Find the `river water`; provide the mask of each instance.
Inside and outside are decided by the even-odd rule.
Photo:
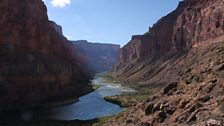
[[[119,84],[109,83],[105,82],[100,76],[98,76],[92,81],[92,85],[96,85],[100,86],[99,88],[92,92],[79,98],[79,101],[73,104],[64,105],[50,108],[40,109],[33,111],[22,112],[22,118],[25,120],[30,120],[30,118],[34,118],[40,120],[46,119],[59,120],[74,120],[78,119],[79,120],[86,120],[107,116],[113,115],[119,113],[125,109],[117,105],[106,101],[105,102],[104,97],[109,96],[118,95],[125,92],[134,92],[134,90],[130,88],[123,87]]]

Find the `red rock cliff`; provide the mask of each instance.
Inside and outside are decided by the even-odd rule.
[[[41,102],[47,101],[57,97],[61,98],[62,96],[71,95],[77,97],[81,94],[86,82],[88,81],[88,77],[79,67],[74,48],[72,44],[64,37],[60,31],[55,30],[55,23],[49,22],[47,14],[47,9],[42,0],[1,0],[0,3],[0,55],[0,93],[1,91],[0,101],[4,101],[4,103],[0,105],[0,109],[13,108],[20,108],[37,105]]]
[[[114,70],[115,75],[123,79],[130,80],[135,80],[140,81],[150,77],[151,76],[145,77],[148,73],[152,73],[155,75],[152,71],[157,71],[150,68],[146,68],[150,63],[155,62],[156,59],[164,57],[164,59],[168,58],[170,54],[182,54],[179,52],[185,52],[190,50],[191,48],[206,45],[213,43],[220,42],[224,40],[224,4],[223,0],[185,0],[180,3],[176,10],[175,10],[166,16],[162,18],[150,28],[148,32],[142,35],[133,36],[131,41],[120,50],[119,63]],[[147,70],[147,72],[142,72],[143,69]]]
[[[179,5],[176,10],[172,12],[158,21],[148,32],[143,35],[133,36],[131,41],[127,45],[122,48],[120,58],[120,63],[130,62],[135,59],[141,59],[147,57],[157,56],[161,56],[167,53],[172,52],[176,52],[180,51],[187,50],[195,46],[207,44],[211,42],[216,42],[221,40],[224,33],[224,4],[223,0],[186,0],[179,3]],[[214,41],[208,41],[212,40]]]

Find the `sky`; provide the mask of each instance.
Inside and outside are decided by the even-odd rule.
[[[151,26],[158,20],[172,11],[176,8],[180,0],[118,0],[43,0],[47,6],[49,19],[54,21],[63,27],[63,32],[66,37],[70,40],[87,40],[91,42],[109,43],[118,44],[122,46],[128,43],[131,39],[132,35],[136,35],[143,34],[148,31],[149,26]]]

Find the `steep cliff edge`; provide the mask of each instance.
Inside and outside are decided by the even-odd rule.
[[[84,61],[86,61],[86,63],[87,67],[92,68],[97,72],[102,72],[111,70],[113,66],[117,63],[118,59],[118,54],[120,47],[119,45],[112,44],[94,43],[89,42],[85,40],[81,40],[79,41],[74,41],[72,42],[77,51],[79,57]]]
[[[35,106],[54,99],[63,99],[63,97],[72,96],[76,98],[82,94],[82,91],[85,87],[89,79],[89,76],[85,74],[78,64],[78,62],[74,47],[62,34],[61,29],[55,30],[58,26],[54,23],[48,20],[47,9],[42,0],[1,0],[0,3],[0,60],[0,101],[2,101],[0,105],[0,110],[17,109],[25,108]]]
[[[113,75],[119,79],[139,84],[142,88],[146,87],[162,85],[167,85],[160,91],[152,96],[149,92],[147,99],[141,102],[135,104],[125,112],[118,115],[113,119],[106,122],[105,126],[111,126],[115,125],[124,126],[194,126],[220,126],[224,125],[224,97],[223,93],[224,87],[224,71],[224,16],[224,0],[185,0],[181,2],[176,10],[159,20],[148,32],[143,35],[133,36],[132,40],[127,45],[121,49],[120,61],[113,71]]]
[[[157,61],[166,60],[173,56],[189,51],[192,47],[198,47],[212,43],[221,42],[224,38],[224,14],[223,16],[224,9],[224,5],[222,0],[185,0],[180,3],[176,10],[161,19],[149,29],[149,31],[143,35],[139,35],[133,36],[131,41],[121,49],[119,59],[119,63],[114,70],[114,74],[122,79],[134,81],[142,83],[149,83],[148,80],[152,78],[155,74],[160,73],[159,67],[162,70],[164,66],[158,66],[157,65],[155,69],[155,63],[158,64]],[[149,67],[150,65],[154,65],[151,69],[145,67]]]
[[[56,31],[61,35],[63,36],[62,26],[59,25],[53,21],[50,21],[51,28],[52,26],[55,30]]]

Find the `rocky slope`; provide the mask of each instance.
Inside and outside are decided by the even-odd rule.
[[[61,29],[55,30],[57,26],[56,24],[48,20],[47,9],[42,0],[1,0],[0,3],[0,60],[0,101],[2,101],[0,105],[0,110],[15,109],[19,109],[38,105],[42,103],[56,98],[60,99],[67,96],[73,96],[76,98],[80,95],[85,87],[85,83],[87,83],[89,78],[81,69],[78,62],[74,47],[62,34]]]
[[[138,83],[143,88],[153,84],[160,85],[167,85],[157,94],[148,98],[148,99],[129,108],[127,112],[122,113],[112,120],[107,122],[106,126],[114,125],[125,126],[155,126],[162,126],[166,125],[171,126],[191,125],[200,126],[219,126],[224,125],[224,114],[223,105],[224,75],[223,69],[224,63],[224,12],[224,0],[183,0],[179,5],[176,10],[159,20],[148,32],[143,35],[133,36],[132,40],[127,45],[121,49],[120,61],[113,71],[114,76],[121,80],[129,81]]]
[[[77,51],[79,57],[84,61],[86,61],[86,63],[89,68],[93,68],[96,72],[101,72],[110,70],[117,62],[118,60],[118,54],[120,47],[119,45],[110,44],[96,43],[92,43],[85,40],[82,40],[78,41],[74,41],[72,42]]]
[[[204,123],[212,123],[208,121],[211,121],[220,124],[224,125],[224,97],[223,93],[224,87],[224,46],[223,42],[212,44],[208,46],[204,46],[199,48],[194,48],[187,53],[178,56],[173,58],[163,64],[170,64],[165,66],[167,67],[166,76],[161,76],[166,79],[170,77],[171,79],[165,83],[161,83],[164,81],[159,81],[155,84],[168,84],[161,91],[151,97],[149,93],[148,99],[132,106],[125,112],[119,115],[114,119],[106,123],[105,126],[112,126],[116,125],[123,126],[162,126],[166,125],[171,126],[184,126],[196,124],[194,125],[199,126],[210,126]],[[220,125],[213,125],[216,126],[222,126]]]

